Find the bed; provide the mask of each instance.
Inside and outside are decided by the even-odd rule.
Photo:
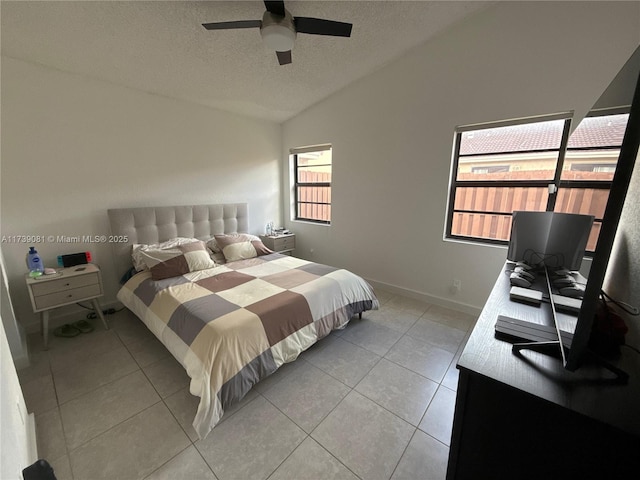
[[[351,318],[365,311],[378,308],[378,301],[370,285],[360,277],[346,270],[315,263],[270,251],[255,237],[249,234],[247,203],[232,204],[109,209],[108,213],[114,242],[115,262],[118,274],[125,274],[117,298],[140,319],[182,365],[190,378],[190,392],[201,399],[192,425],[200,438],[205,438],[220,420],[225,409],[242,399],[254,384],[273,373],[283,364],[295,360],[299,354],[334,330],[344,328]]]

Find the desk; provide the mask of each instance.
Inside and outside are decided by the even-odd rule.
[[[564,479],[581,478],[624,479],[640,477],[640,355],[628,349],[623,349],[623,355],[615,364],[631,375],[627,386],[602,383],[602,378],[611,378],[611,374],[596,366],[583,366],[575,372],[568,372],[563,367],[560,359],[532,351],[523,351],[521,358],[511,352],[511,343],[495,338],[494,327],[498,314],[524,319],[550,315],[549,305],[534,306],[513,302],[509,298],[510,285],[508,275],[500,275],[458,361],[459,377],[447,479]]]

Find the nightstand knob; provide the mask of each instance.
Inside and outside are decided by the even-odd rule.
[[[65,286],[68,286],[66,287],[70,286],[70,283],[66,283]]]

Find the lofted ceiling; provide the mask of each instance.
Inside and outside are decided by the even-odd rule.
[[[295,16],[315,17],[353,23],[351,38],[299,34],[292,52],[293,64],[280,66],[273,51],[264,46],[258,28],[210,31],[203,29],[201,23],[261,19],[265,8],[263,1],[2,1],[0,5],[2,54],[11,57],[149,92],[272,121],[283,122],[338,90],[372,72],[493,2],[471,1],[285,1],[286,8]]]

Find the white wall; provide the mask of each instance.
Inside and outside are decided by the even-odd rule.
[[[23,478],[21,473],[24,468],[36,461],[37,456],[34,415],[28,413],[12,358],[4,328],[0,323],[0,376],[2,383],[0,390],[0,447],[0,478],[4,480],[18,480]]]
[[[328,143],[333,144],[332,224],[328,227],[288,221],[287,227],[299,234],[297,254],[320,262],[346,267],[377,283],[386,284],[417,297],[444,304],[457,303],[456,307],[476,312],[482,306],[506,258],[506,248],[443,241],[443,237],[454,129],[459,125],[575,110],[578,121],[592,106],[640,43],[640,2],[501,2],[354,84],[300,114],[283,124],[283,157],[291,147]],[[454,296],[449,289],[454,277],[462,280],[462,291]],[[285,167],[283,185],[289,190],[289,170]],[[285,218],[291,218],[289,199],[285,199]]]
[[[328,142],[334,145],[333,223],[328,227],[285,221],[299,236],[297,254],[320,262],[347,267],[371,280],[435,301],[456,302],[473,310],[481,307],[505,258],[505,249],[442,241],[454,127],[458,125],[575,109],[577,119],[587,112],[640,42],[640,4],[636,2],[503,2],[457,26],[364,79],[348,87],[281,126],[154,95],[12,59],[2,57],[2,129],[1,210],[3,235],[101,235],[109,232],[106,210],[111,207],[249,201],[253,231],[261,231],[266,221],[291,218],[286,194],[283,207],[280,188],[289,189],[288,148]],[[2,243],[16,315],[24,323],[35,323],[23,281],[26,244]],[[90,249],[104,270],[107,304],[115,299],[118,274],[112,269],[110,245],[46,243],[38,246],[46,264],[53,264],[57,255]],[[453,296],[448,289],[453,278],[462,279],[462,292]]]
[[[637,81],[640,70],[640,46],[639,46],[613,80],[609,86],[594,105],[594,109],[628,105],[632,103],[635,88],[634,87]]]
[[[110,233],[106,209],[117,207],[243,202],[249,202],[250,224],[257,232],[263,231],[266,221],[281,218],[280,180],[281,176],[281,126],[275,123],[260,121],[67,73],[9,58],[2,57],[2,132],[1,205],[2,235],[101,235]],[[111,260],[111,246],[107,244],[68,244],[48,241],[36,246],[46,265],[55,266],[57,255],[91,250],[95,262],[102,267],[106,293],[103,303],[114,302],[120,276],[114,270]],[[6,243],[2,244],[16,316],[24,323],[38,322],[31,309],[23,276],[26,270],[24,258],[30,243]]]
[[[619,301],[624,302],[640,309],[640,261],[640,218],[637,210],[640,203],[640,152],[635,163],[635,167],[630,183],[615,240],[605,280],[604,289],[611,297]],[[624,319],[629,330],[626,337],[626,344],[636,347],[640,347],[640,319],[627,314],[622,309],[617,309]]]
[[[23,368],[29,366],[29,358],[27,345],[23,327],[16,319],[12,301],[9,292],[6,272],[4,258],[0,250],[0,308],[2,323],[4,330],[14,363],[17,369]]]

